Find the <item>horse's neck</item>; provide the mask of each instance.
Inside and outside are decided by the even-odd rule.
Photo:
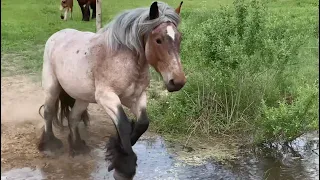
[[[137,56],[137,59],[135,59],[136,63],[136,67],[135,67],[137,72],[139,73],[140,78],[145,78],[149,79],[149,64],[148,64],[146,59],[145,54],[144,54]]]
[[[109,56],[107,55],[116,56],[116,58],[112,58],[110,59],[115,59],[119,58],[118,56],[120,56],[124,59],[131,61],[129,66],[126,67],[131,68],[133,69],[127,71],[132,72],[134,72],[135,75],[139,75],[137,77],[140,79],[148,79],[149,81],[149,66],[146,59],[145,53],[143,52],[138,53],[125,48],[118,50],[114,51],[111,49],[109,47],[105,40],[105,38],[104,36],[109,32],[105,31],[107,32],[100,33],[97,37],[98,41],[102,42],[104,44],[104,48],[106,51],[106,55]]]

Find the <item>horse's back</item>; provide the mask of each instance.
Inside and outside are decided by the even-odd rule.
[[[92,59],[90,59],[90,47],[95,44],[91,41],[95,34],[91,32],[84,32],[73,29],[64,29],[55,33],[48,39],[46,43],[44,55],[43,78],[44,80],[53,75],[54,75],[63,89],[71,96],[76,99],[80,99],[88,101],[94,101],[94,81],[92,71],[93,66],[95,61]]]
[[[67,28],[69,29],[63,29],[51,35],[47,41],[47,43],[54,43],[58,42],[60,46],[61,45],[64,45],[70,42],[71,41],[75,41],[73,42],[80,41],[78,42],[89,40],[93,35],[94,37],[95,33],[89,32],[80,31],[75,29],[71,29]]]

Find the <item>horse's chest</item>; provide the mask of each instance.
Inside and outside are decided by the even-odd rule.
[[[135,103],[140,96],[143,91],[145,91],[145,90],[147,86],[148,85],[144,84],[133,82],[126,88],[121,96],[121,102],[125,105],[129,105],[129,106],[133,103]]]

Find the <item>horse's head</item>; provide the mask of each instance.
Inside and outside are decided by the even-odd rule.
[[[169,92],[178,91],[185,85],[186,81],[185,74],[182,67],[180,57],[180,50],[181,34],[177,28],[177,25],[171,22],[164,22],[154,28],[147,38],[145,46],[145,52],[148,63],[155,68],[156,71],[161,74],[167,89]],[[156,1],[150,6],[149,19],[151,20],[155,19],[159,17],[158,5]],[[181,1],[180,6],[174,11],[179,15],[182,3]]]

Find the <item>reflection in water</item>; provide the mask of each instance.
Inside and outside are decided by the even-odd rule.
[[[138,157],[138,162],[137,173],[134,179],[138,180],[151,179],[160,179],[164,180],[177,179],[226,179],[230,180],[237,179],[251,180],[262,179],[278,180],[303,179],[319,179],[319,155],[319,139],[317,133],[311,133],[301,137],[286,145],[272,144],[267,147],[255,152],[251,152],[245,151],[238,160],[229,163],[230,166],[223,165],[210,159],[206,164],[195,166],[188,165],[180,161],[176,160],[176,154],[169,153],[164,142],[161,137],[157,136],[152,138],[142,139],[133,147]],[[92,167],[83,162],[77,163],[81,165],[76,169],[72,166],[65,166],[65,170],[57,172],[54,167],[43,169],[36,169],[34,170],[29,168],[15,169],[1,174],[1,180],[8,179],[45,179],[43,178],[58,179],[64,177],[68,179],[79,179],[79,174],[83,173],[80,179],[113,179],[112,172],[107,172],[107,164],[104,160],[104,154],[103,145],[99,148],[92,151],[93,159],[90,159]],[[65,174],[70,171],[72,174]]]
[[[319,137],[316,131],[302,136],[290,143],[282,145],[274,143],[274,144],[267,145],[262,149],[255,153],[243,153],[242,158],[235,162],[232,162],[233,172],[237,173],[241,173],[241,179],[250,179],[283,180],[290,180],[299,179],[308,180],[319,179]]]

